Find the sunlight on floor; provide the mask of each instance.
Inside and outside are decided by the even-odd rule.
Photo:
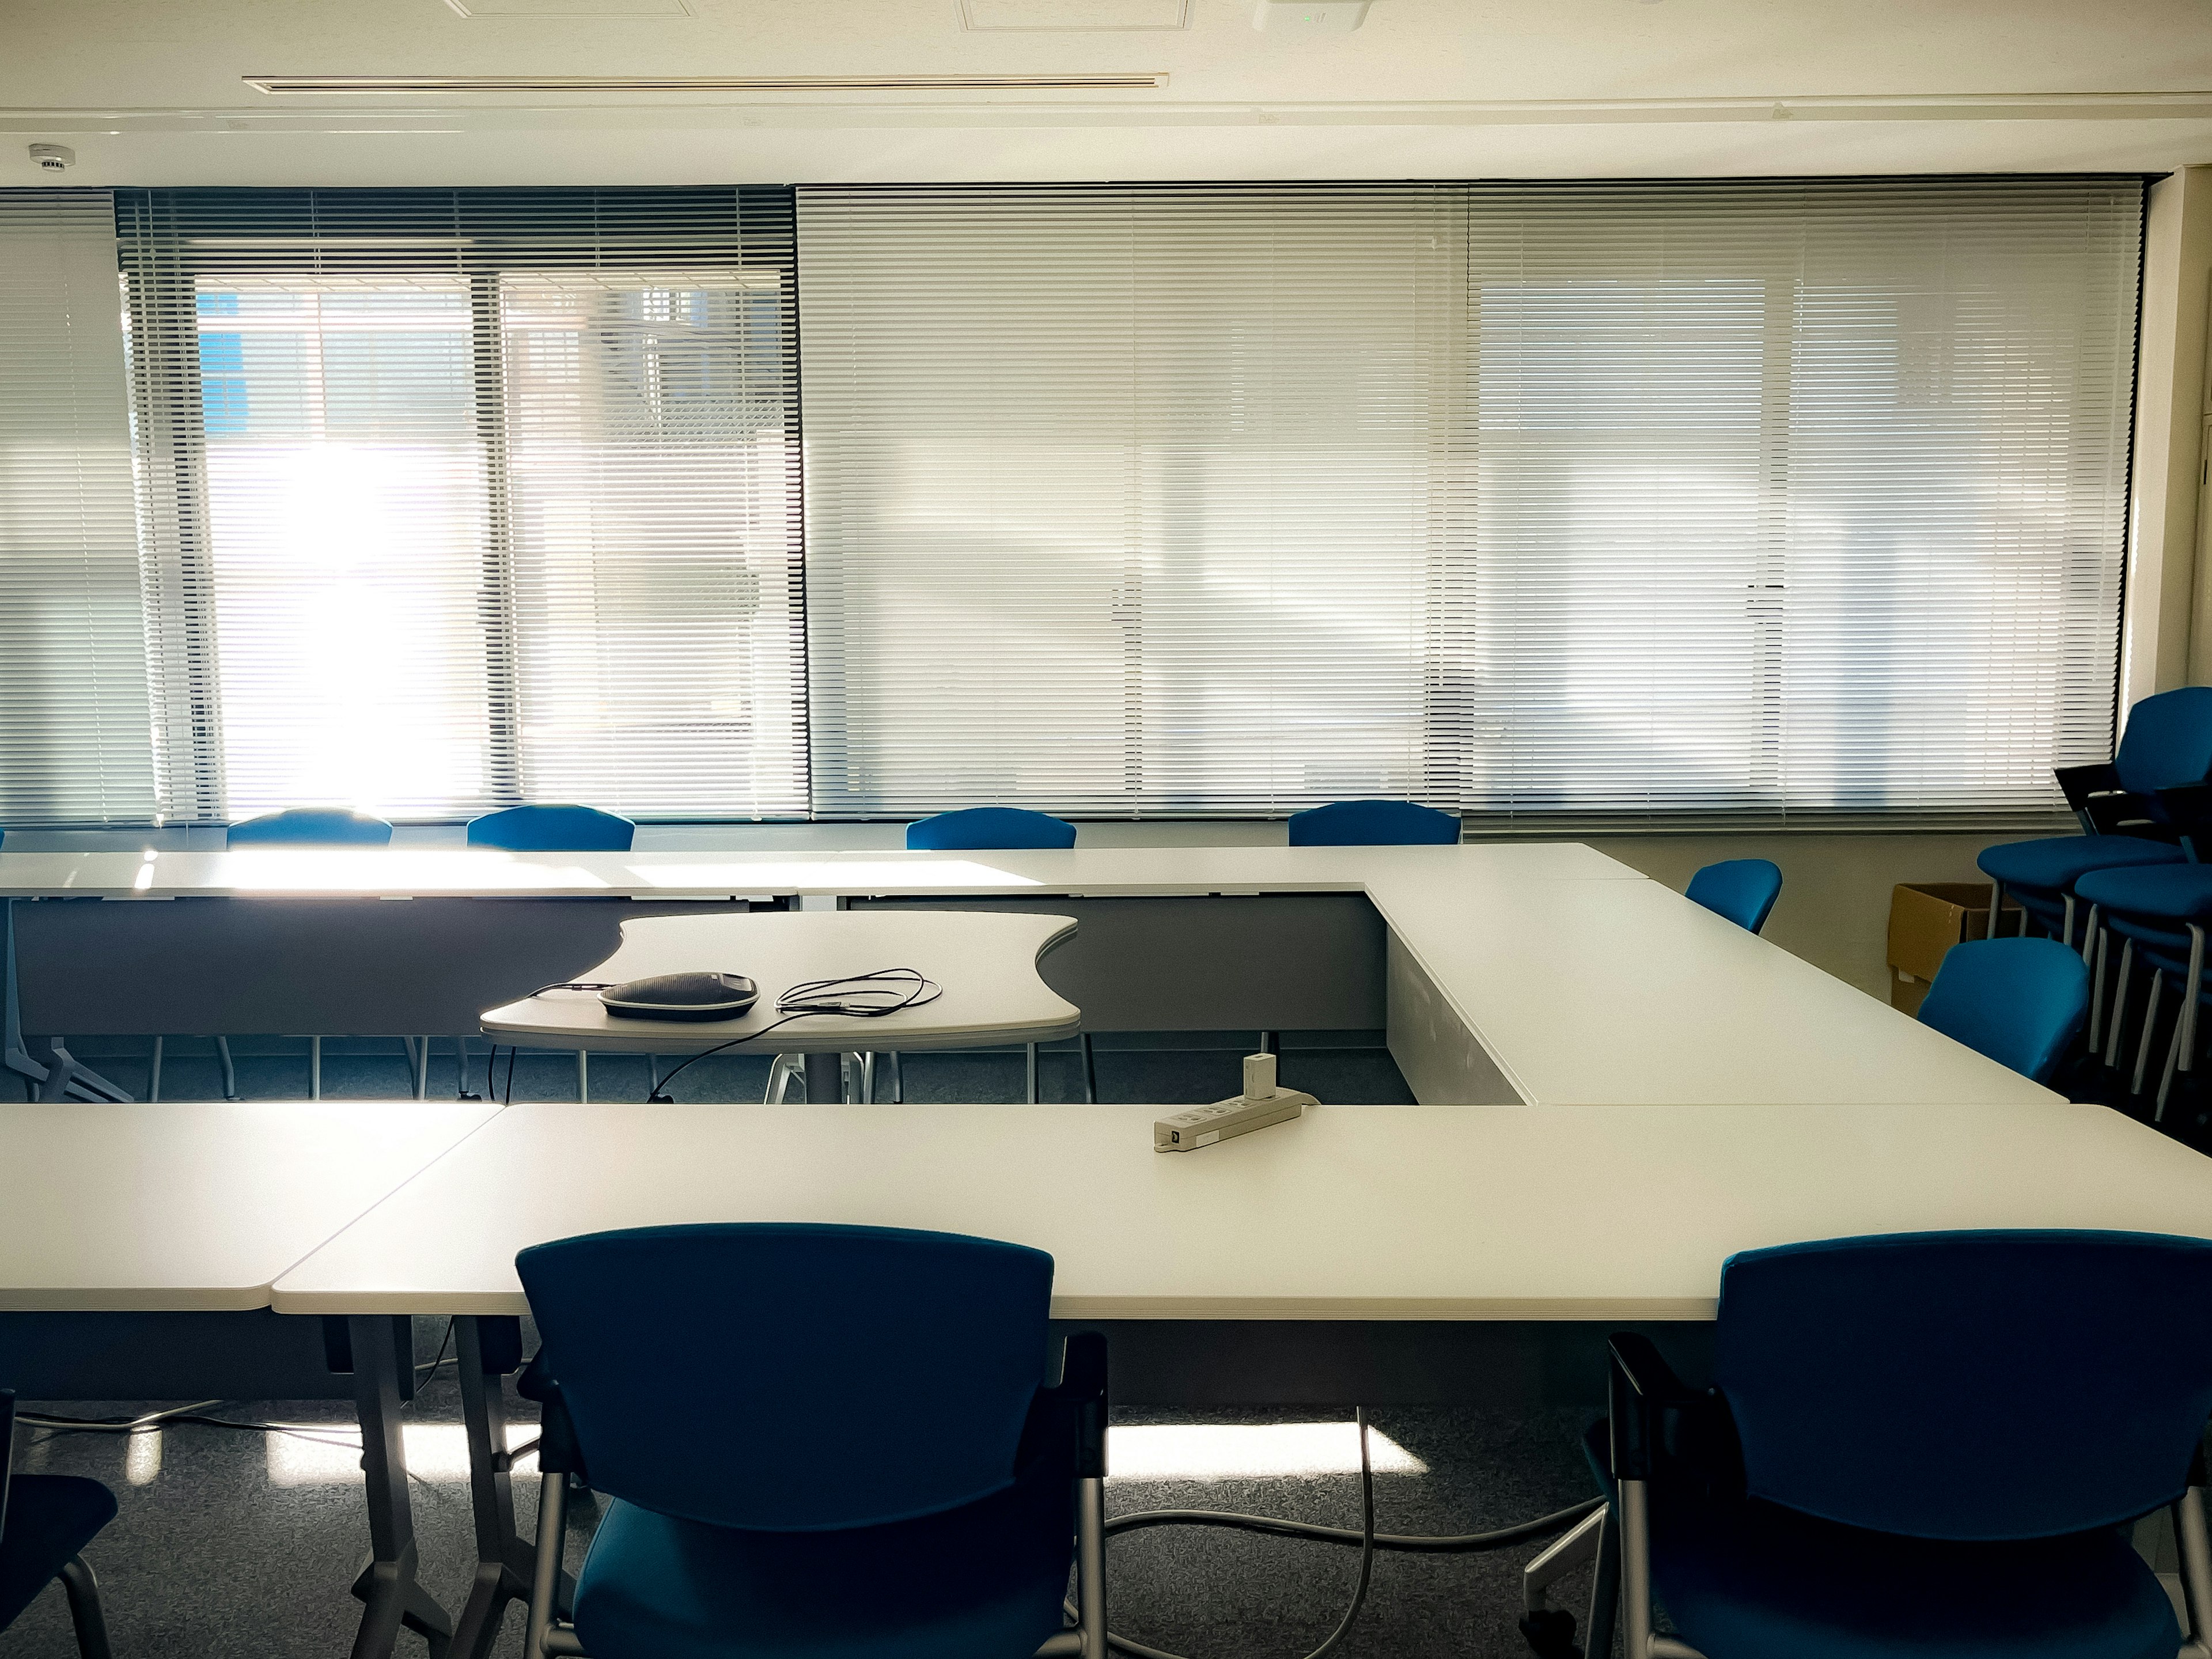
[[[1360,1465],[1356,1425],[1346,1421],[1262,1425],[1186,1425],[1116,1426],[1109,1431],[1109,1480],[1212,1480],[1357,1474]],[[1417,1474],[1427,1473],[1427,1465],[1378,1430],[1369,1429],[1369,1460],[1376,1474]]]

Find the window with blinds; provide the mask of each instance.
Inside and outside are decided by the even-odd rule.
[[[216,819],[307,802],[338,802],[399,817],[448,817],[530,799],[579,799],[636,817],[712,818],[803,815],[807,802],[790,192],[787,191],[185,191],[125,192],[118,204],[142,477],[162,791],[174,816]]]
[[[907,814],[995,800],[1079,814],[1246,815],[1358,794],[1407,795],[1510,824],[2021,823],[2057,805],[2049,769],[2108,754],[2113,729],[2142,180],[2072,178],[1656,184],[806,188],[799,196],[809,481],[814,805],[825,815]]]
[[[115,269],[112,198],[107,191],[0,190],[0,827],[147,822],[155,812],[127,400],[123,396],[125,348]]]

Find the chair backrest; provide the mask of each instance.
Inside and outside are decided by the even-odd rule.
[[[253,845],[389,845],[394,833],[391,823],[380,818],[356,815],[344,809],[295,808],[232,824],[227,829],[226,845],[232,848]]]
[[[1052,1257],[1027,1247],[958,1235],[870,1227],[794,1224],[718,1224],[607,1232],[553,1242],[520,1251],[516,1266],[596,1489],[656,1511],[716,1525],[760,1530],[826,1530],[879,1524],[951,1509],[1012,1486],[1018,1443],[1046,1360]]]
[[[632,848],[635,826],[631,820],[584,805],[549,804],[523,805],[480,816],[467,824],[466,844],[516,851],[581,852],[626,852]]]
[[[2191,686],[2144,698],[2131,708],[2113,760],[2123,788],[2146,798],[2156,790],[2212,781],[2212,686]]]
[[[1918,1010],[1921,1022],[2039,1083],[2048,1079],[2078,1034],[2087,1016],[2090,993],[2088,971],[2076,950],[2051,939],[2006,938],[1965,942],[1950,947]]]
[[[1964,1231],[1838,1239],[1740,1253],[1723,1265],[1714,1375],[1735,1419],[1750,1494],[1844,1524],[1929,1539],[2001,1540],[2052,1536],[2129,1522],[2179,1498],[2212,1404],[2212,1241],[2142,1234],[2079,1231]]]
[[[945,812],[908,824],[905,844],[909,850],[988,850],[1061,849],[1073,847],[1076,838],[1076,826],[1062,819],[1030,810],[1002,807],[982,807]]]
[[[1414,803],[1396,800],[1364,799],[1334,803],[1293,814],[1288,820],[1288,845],[1296,846],[1455,844],[1462,839],[1461,822],[1457,816]]]
[[[1688,899],[1754,933],[1760,933],[1784,883],[1782,874],[1776,864],[1760,858],[1723,861],[1705,866],[1695,873],[1685,891]]]

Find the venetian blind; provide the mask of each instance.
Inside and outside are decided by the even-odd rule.
[[[179,811],[206,818],[325,800],[405,817],[453,817],[529,799],[576,800],[643,817],[744,817],[805,810],[799,492],[789,192],[726,188],[673,191],[179,191],[126,193],[122,206],[144,472],[149,481],[168,787]]]
[[[144,822],[155,815],[137,544],[112,201],[104,190],[0,190],[0,827]]]
[[[2049,769],[2109,752],[2116,678],[2142,180],[2076,178],[1625,184],[811,189],[799,201],[809,435],[816,810],[914,813],[992,800],[1079,813],[1253,814],[1356,794],[1405,795],[1483,816],[1486,824],[2025,821],[2057,804]]]

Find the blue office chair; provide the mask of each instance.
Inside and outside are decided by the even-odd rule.
[[[225,843],[228,848],[269,846],[323,847],[349,845],[388,846],[392,838],[393,826],[385,820],[337,809],[295,808],[239,822],[228,827]]]
[[[1776,864],[1761,858],[1720,861],[1698,870],[1686,890],[1686,897],[1754,934],[1760,933],[1781,889],[1784,877]]]
[[[801,1224],[719,1224],[605,1232],[525,1249],[516,1264],[544,1344],[519,1386],[544,1406],[538,1561],[526,1654],[579,1650],[599,1659],[1031,1659],[1043,1646],[1105,1659],[1103,1486],[1106,1382],[1104,1338],[1091,1333],[1069,1340],[1060,1383],[1044,1385],[1052,1258],[1019,1245],[944,1233]],[[574,1586],[573,1626],[555,1623],[565,1497],[572,1472],[611,1501]],[[1069,1566],[1079,1558],[1078,1631],[1062,1634]],[[702,1433],[680,1426],[704,1405]]]
[[[523,805],[478,816],[466,825],[467,845],[522,852],[629,852],[633,845],[635,826],[633,821],[582,805],[549,804]],[[588,1054],[576,1049],[578,1101],[588,1101]],[[468,1066],[467,1036],[456,1036],[458,1090],[465,1090]],[[653,1057],[653,1088],[658,1088],[658,1057]]]
[[[118,1504],[109,1488],[81,1476],[15,1475],[12,1468],[15,1402],[14,1393],[0,1389],[0,1631],[5,1631],[49,1584],[58,1579],[64,1586],[80,1653],[87,1659],[111,1659],[96,1577],[80,1553],[117,1514]]]
[[[1457,844],[1462,838],[1461,820],[1455,815],[1408,801],[1364,799],[1334,803],[1291,814],[1286,825],[1289,846],[1407,845]]]
[[[2169,1507],[2180,1533],[2189,1604],[2200,1621],[2212,1604],[2204,1539],[2203,1436],[2212,1395],[2212,1242],[2114,1232],[1993,1231],[1910,1234],[1794,1244],[1736,1254],[1722,1268],[1712,1389],[1686,1388],[1644,1336],[1611,1339],[1611,1413],[1585,1443],[1607,1503],[1579,1556],[1600,1561],[1589,1651],[1610,1651],[1613,1585],[1622,1581],[1626,1659],[2161,1659],[2186,1651],[2166,1592],[2128,1539],[2127,1524]],[[1559,1652],[1559,1620],[1537,1601],[1523,1626],[1540,1651]],[[1663,1603],[1679,1639],[1652,1632],[1652,1597]]]
[[[467,824],[466,844],[514,851],[543,852],[626,852],[632,849],[635,827],[631,820],[584,805],[549,804],[523,805],[479,816]]]
[[[1073,847],[1077,833],[1074,824],[1047,814],[1029,810],[993,806],[948,811],[908,824],[904,841],[908,850],[1000,850],[1063,849]]]
[[[2008,938],[1964,942],[1949,948],[1918,1010],[1920,1022],[2039,1083],[2048,1081],[2084,1026],[2089,1005],[2089,971],[2078,952],[2058,940]]]
[[[945,812],[908,824],[905,839],[908,850],[1060,850],[1073,847],[1076,838],[1076,826],[1059,818],[1028,809],[981,807]],[[1089,1031],[1079,1036],[1085,1102],[1096,1100],[1095,1059]],[[1034,1104],[1039,1098],[1037,1044],[1025,1044],[1025,1099]],[[902,1078],[898,1054],[888,1054],[892,1073],[894,1102],[902,1101]],[[787,1057],[778,1056],[778,1065],[784,1078],[793,1073]],[[769,1093],[775,1096],[780,1078],[772,1073]]]
[[[1994,935],[2003,896],[2008,890],[2021,904],[2023,930],[2031,917],[2054,936],[2073,943],[2077,881],[2094,870],[2193,860],[2158,795],[2160,791],[2212,781],[2212,687],[2189,687],[2147,697],[2133,707],[2112,762],[2058,769],[2054,774],[2084,830],[2083,835],[2002,844],[1984,850],[1977,864],[1993,883],[1989,931]]]
[[[295,807],[229,824],[226,831],[226,848],[388,846],[393,836],[393,825],[381,818],[358,815],[343,809]],[[428,1038],[403,1037],[416,1098],[426,1092]],[[223,1077],[225,1098],[238,1099],[234,1063],[225,1036],[213,1037]],[[165,1037],[155,1036],[149,1066],[149,1101],[159,1101],[164,1061]],[[321,1099],[322,1037],[309,1037],[309,1097]]]

